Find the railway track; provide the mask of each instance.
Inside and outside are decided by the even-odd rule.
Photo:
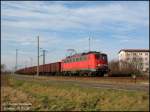
[[[65,79],[62,80],[62,77],[56,77],[58,78],[54,80],[53,78],[55,77],[43,77],[39,76],[41,77],[26,76],[14,75],[14,77],[15,79],[27,81],[32,82],[44,83],[48,84],[57,83],[62,84],[60,83],[67,84],[74,84],[78,85],[82,87],[85,87],[100,88],[112,89],[117,90],[123,90],[138,91],[142,91],[149,92],[149,84],[146,85],[142,84],[125,84],[121,83],[123,84],[109,83],[100,82],[98,83],[94,82],[90,82],[86,81],[87,82],[80,80],[77,79],[79,78],[79,79],[83,78],[86,79],[86,80],[90,78],[91,77],[64,77]],[[100,80],[100,78],[99,76],[98,79],[95,80]],[[73,79],[71,80],[70,78],[71,78]],[[108,78],[109,80],[111,79],[109,78]],[[116,79],[119,80],[119,79],[120,78]],[[103,79],[102,77],[101,79]],[[68,79],[70,80],[67,80]]]

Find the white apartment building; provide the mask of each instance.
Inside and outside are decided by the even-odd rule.
[[[118,54],[119,58],[119,62],[124,61],[131,63],[135,64],[134,65],[136,64],[136,66],[139,70],[147,72],[149,71],[149,50],[147,49],[121,49]]]

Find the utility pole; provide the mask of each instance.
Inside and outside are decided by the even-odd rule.
[[[43,66],[45,63],[45,54],[46,50],[43,50]]]
[[[43,66],[45,63],[45,56],[46,52],[47,52],[49,51],[42,49],[44,50],[42,50],[43,54],[39,56],[43,56]],[[41,49],[43,48],[39,48]]]
[[[39,35],[37,38],[37,76],[39,76]]]
[[[17,70],[18,62],[18,49],[16,49],[16,61],[15,72]]]
[[[47,50],[43,50],[45,49],[42,50],[43,54],[39,56],[43,56],[43,66],[45,63],[45,54]],[[42,67],[43,71],[43,75],[44,73],[44,66]],[[42,49],[41,47],[40,49]]]

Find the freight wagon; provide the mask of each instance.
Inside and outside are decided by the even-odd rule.
[[[32,66],[34,67],[26,67],[18,70],[14,73],[21,74],[25,74],[32,75],[36,74],[37,70],[37,66]]]
[[[41,65],[40,64],[39,70],[39,74],[42,75],[58,75],[61,71],[61,62],[54,62],[56,63],[52,63]]]

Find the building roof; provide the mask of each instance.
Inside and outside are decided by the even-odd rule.
[[[118,53],[122,52],[120,51],[131,52],[150,52],[150,50],[148,49],[121,49]]]

